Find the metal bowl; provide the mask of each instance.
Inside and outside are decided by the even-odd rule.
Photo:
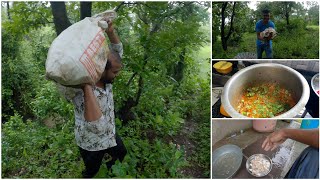
[[[251,156],[247,159],[246,164],[246,168],[248,172],[252,175],[256,177],[262,177],[268,175],[272,169],[272,160],[267,156],[263,154],[255,154]],[[270,165],[270,167],[264,174],[258,175],[257,175],[253,173],[248,169],[252,168],[250,167],[251,161],[256,157],[262,158],[264,159],[268,161],[269,161]]]
[[[243,93],[244,88],[253,82],[274,82],[278,83],[285,88],[290,91],[296,101],[296,105],[288,111],[284,113],[274,117],[275,118],[288,118],[296,116],[303,109],[307,103],[310,95],[310,89],[308,83],[304,77],[300,73],[289,67],[280,64],[272,63],[262,63],[260,64],[252,65],[239,71],[231,77],[225,85],[222,94],[222,103],[226,111],[231,117],[236,118],[248,118],[236,111],[240,98]]]
[[[215,150],[212,155],[212,177],[215,179],[224,179],[233,177],[239,169],[241,165],[242,161],[242,151],[238,146],[229,144],[221,147]]]

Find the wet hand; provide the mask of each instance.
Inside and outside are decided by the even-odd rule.
[[[283,131],[281,130],[279,131],[277,131],[273,133],[268,136],[267,137],[264,141],[262,145],[262,149],[264,149],[266,151],[272,150],[271,151],[275,149],[287,139],[285,136]]]

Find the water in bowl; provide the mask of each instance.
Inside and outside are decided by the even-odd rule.
[[[238,170],[238,166],[241,160],[237,154],[233,153],[227,153],[219,158],[213,165],[213,174],[214,178],[227,178],[231,176]]]

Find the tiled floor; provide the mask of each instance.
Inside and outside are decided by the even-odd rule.
[[[244,155],[248,157],[254,154],[265,154],[271,158],[273,162],[273,167],[271,172],[263,178],[273,179],[274,178],[283,178],[289,170],[294,162],[298,158],[299,154],[308,146],[292,140],[288,140],[279,147],[273,151],[265,152],[261,147],[262,144],[265,138],[269,133],[261,133],[257,132],[252,129],[249,129],[235,136],[226,137],[213,145],[213,151],[218,148],[226,144],[233,144],[239,146],[242,150]],[[246,169],[245,165],[246,161],[246,157],[243,157],[242,165],[238,171],[233,178],[241,179],[244,178],[256,178],[249,174]],[[299,122],[291,121],[291,123],[278,120],[276,129],[287,128],[285,127],[294,128],[299,128],[300,126]]]

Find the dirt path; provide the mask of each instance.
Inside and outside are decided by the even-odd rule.
[[[181,170],[181,173],[188,177],[195,178],[207,178],[209,177],[204,177],[203,174],[204,170],[200,167],[196,163],[189,159],[194,153],[198,153],[195,151],[197,143],[192,140],[191,141],[190,135],[194,133],[197,128],[197,123],[196,123],[191,120],[187,120],[184,124],[183,128],[182,129],[179,133],[179,134],[173,137],[173,139],[174,143],[180,145],[180,146],[184,146],[185,150],[185,155],[190,165],[189,167],[186,167]]]

